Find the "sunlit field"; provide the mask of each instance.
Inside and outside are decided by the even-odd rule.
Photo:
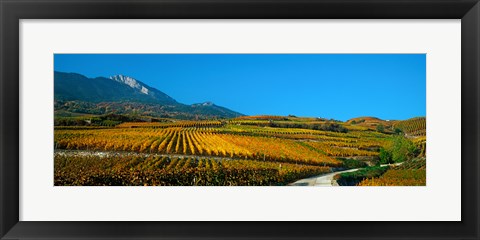
[[[187,121],[172,119],[166,122],[125,122],[110,126],[55,126],[55,185],[87,185],[176,186],[237,186],[288,185],[300,179],[348,169],[412,161],[416,159],[425,159],[425,118],[416,118],[404,121],[387,121],[371,118],[364,118],[345,122],[316,118],[265,116],[252,116],[221,120]],[[410,167],[393,167],[381,175],[363,178],[355,184],[362,186],[381,185],[425,185],[425,164],[404,164]],[[85,121],[89,117],[79,117]]]

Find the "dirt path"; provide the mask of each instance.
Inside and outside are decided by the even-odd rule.
[[[357,169],[352,169],[330,173],[320,175],[312,177],[299,180],[293,183],[289,184],[289,186],[339,186],[337,182],[333,179],[335,175],[343,173],[352,172],[358,171],[359,170],[364,168],[355,168]],[[397,163],[393,164],[385,164],[381,165],[382,167],[387,166],[397,166],[403,164],[401,163]]]
[[[101,151],[79,150],[68,150],[58,149],[54,151],[54,155],[65,156],[95,156],[103,158],[115,156],[138,156],[143,157],[156,156],[176,158],[206,158],[218,160],[233,160],[233,158],[229,157],[208,156],[198,155],[176,154],[170,154],[148,153],[142,153],[123,151]]]
[[[321,175],[308,178],[299,180],[291,184],[288,185],[292,186],[338,186],[338,184],[333,179],[334,176],[341,173],[352,172],[357,171],[362,168],[358,168],[356,169],[352,169],[341,171],[331,173],[323,174]]]

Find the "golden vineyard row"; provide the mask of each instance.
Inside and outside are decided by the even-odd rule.
[[[265,162],[261,161],[213,159],[205,158],[173,158],[161,156],[150,156],[146,157],[134,156],[111,156],[107,158],[96,156],[84,157],[55,155],[55,185],[144,185],[148,186],[157,185],[192,186],[198,185],[207,186],[226,186],[230,185],[241,186],[284,185],[297,179],[330,172],[330,168],[326,167],[298,165],[294,164]],[[81,174],[77,169],[82,169]]]
[[[332,157],[360,156],[375,156],[379,154],[374,151],[368,151],[360,148],[379,147],[375,143],[362,142],[334,141],[330,136],[325,140],[301,142],[290,139],[286,139],[271,137],[242,135],[221,133],[192,128],[168,128],[164,129],[107,129],[85,130],[55,130],[55,147],[59,149],[67,149],[113,151],[124,151],[153,153],[213,156],[248,159],[255,159],[291,162],[300,162],[310,164],[336,166],[341,163]]]
[[[146,128],[160,128],[181,127],[219,127],[225,124],[220,121],[191,121],[181,120],[183,121],[175,122],[128,122],[122,123],[116,126],[116,127],[121,128],[141,128],[139,127]]]

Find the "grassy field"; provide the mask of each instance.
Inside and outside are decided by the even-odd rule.
[[[273,116],[252,116],[221,120],[187,121],[171,119],[159,122],[125,122],[119,121],[114,124],[91,124],[88,117],[76,117],[74,122],[87,123],[80,126],[55,126],[54,136],[55,156],[55,185],[158,185],[193,186],[197,185],[210,186],[240,186],[285,185],[299,179],[343,169],[367,165],[376,165],[383,161],[395,161],[395,152],[388,159],[384,157],[385,151],[397,151],[395,145],[401,137],[413,146],[408,149],[409,157],[425,157],[425,118],[419,118],[403,121],[386,121],[373,118],[358,118],[346,122],[317,118],[309,118]],[[375,178],[369,182],[365,181],[361,185],[375,185],[380,181]],[[393,174],[390,169],[382,175]],[[424,177],[415,174],[416,179]]]

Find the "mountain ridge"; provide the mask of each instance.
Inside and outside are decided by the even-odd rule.
[[[244,115],[224,107],[216,105],[209,101],[198,104],[189,105],[180,103],[165,93],[157,89],[146,84],[139,80],[129,76],[119,74],[108,77],[102,77],[90,78],[78,73],[70,73],[54,71],[54,89],[55,111],[79,113],[100,114],[118,113],[123,114],[140,114],[165,117],[178,117],[188,119],[193,119],[228,118],[242,116]]]

